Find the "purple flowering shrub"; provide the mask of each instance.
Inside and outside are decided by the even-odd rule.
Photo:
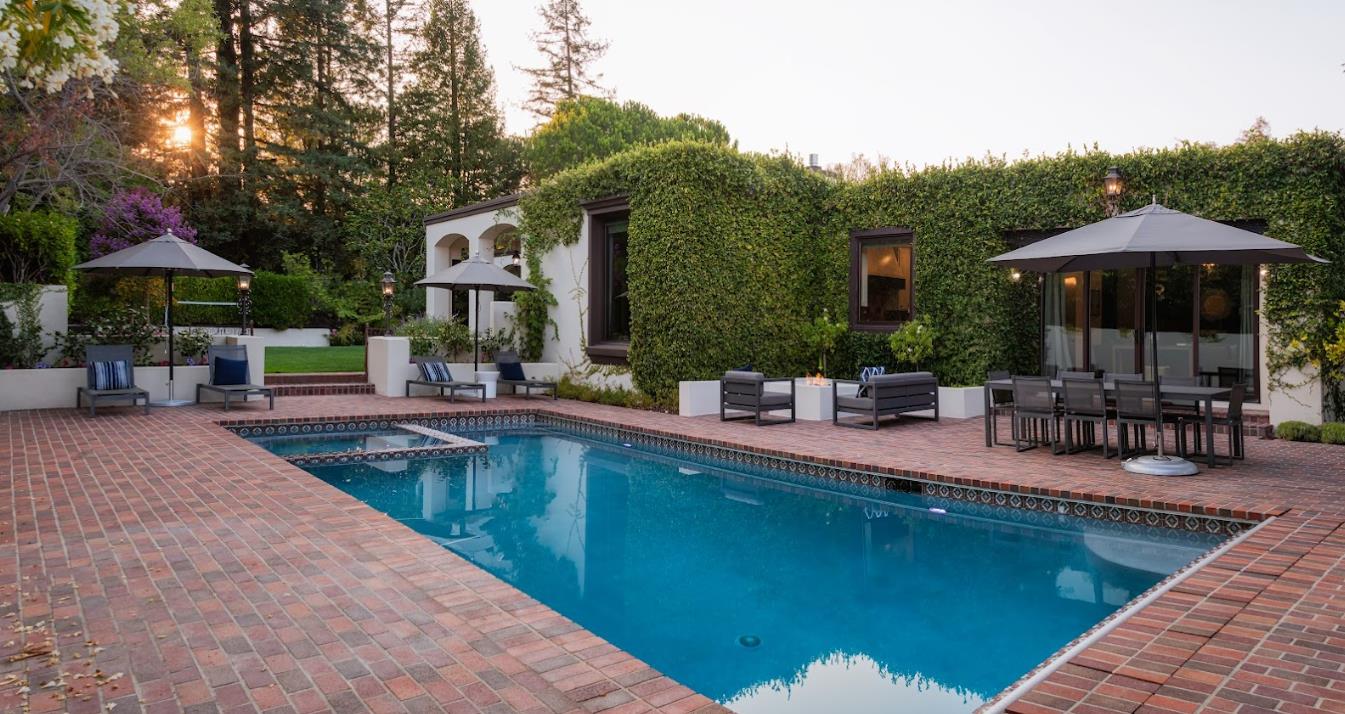
[[[134,188],[116,193],[105,206],[99,227],[90,240],[91,256],[97,257],[117,251],[159,236],[169,231],[179,238],[194,243],[198,232],[189,225],[179,209],[171,206],[165,206],[159,196],[144,188]]]

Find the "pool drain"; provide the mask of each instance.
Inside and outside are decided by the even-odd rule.
[[[738,643],[745,648],[754,648],[760,645],[761,641],[759,637],[754,635],[743,635],[738,638]]]

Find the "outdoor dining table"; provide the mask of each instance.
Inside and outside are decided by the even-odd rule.
[[[1232,391],[1226,387],[1214,387],[1182,385],[1168,385],[1160,384],[1160,395],[1162,399],[1185,401],[1200,401],[1203,407],[1205,443],[1204,453],[1210,467],[1215,467],[1213,404],[1214,400],[1226,400]],[[1012,390],[1013,384],[1011,379],[988,380],[984,387],[985,425],[985,443],[987,447],[992,447],[992,421],[995,415],[991,407],[993,390]],[[1052,390],[1058,395],[1063,388],[1061,380],[1051,380]],[[1114,384],[1107,381],[1103,386],[1108,395],[1114,393]]]

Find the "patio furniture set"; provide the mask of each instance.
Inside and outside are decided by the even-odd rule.
[[[483,403],[488,397],[487,384],[479,381],[459,380],[454,378],[446,361],[438,357],[415,356],[411,359],[418,367],[421,378],[406,380],[405,395],[410,398],[412,386],[424,386],[437,389],[440,396],[447,394],[449,401],[455,401],[457,392],[475,392]],[[523,388],[525,398],[531,398],[534,390],[551,393],[552,399],[557,399],[557,383],[553,381],[527,378],[519,356],[514,351],[501,351],[496,355],[495,362],[500,374],[497,384],[510,387],[513,395]]]
[[[1019,452],[1048,445],[1052,454],[1071,454],[1098,447],[1098,433],[1104,458],[1133,456],[1147,451],[1149,428],[1154,431],[1155,445],[1161,444],[1168,426],[1173,427],[1179,457],[1204,455],[1209,466],[1216,466],[1215,429],[1222,426],[1228,432],[1228,463],[1244,457],[1242,406],[1247,388],[1242,384],[1226,387],[1201,386],[1195,377],[1161,377],[1156,384],[1138,373],[1060,372],[1055,379],[1036,376],[1011,376],[1006,372],[990,372],[984,386],[986,446],[1013,445]],[[1011,441],[1000,441],[997,418],[1007,415],[1011,420]],[[1228,401],[1224,415],[1216,416],[1213,403],[1217,400]],[[1193,435],[1193,446],[1202,446],[1198,451],[1187,447],[1188,426]],[[1111,449],[1110,436],[1113,426],[1117,437],[1116,450]]]
[[[134,348],[130,345],[92,345],[86,348],[87,376],[86,386],[77,388],[76,408],[82,407],[84,401],[88,401],[90,417],[96,416],[98,402],[130,400],[133,406],[143,401],[145,412],[149,411],[150,403],[148,391],[136,385],[134,377]],[[223,399],[224,410],[228,411],[234,397],[241,397],[245,403],[250,395],[259,395],[268,398],[270,409],[274,409],[274,394],[270,387],[248,383],[249,371],[245,345],[212,345],[208,350],[209,382],[196,385],[195,403],[201,403],[202,390],[220,395]]]
[[[938,381],[929,371],[904,373],[865,375],[859,380],[831,379],[832,421],[834,425],[878,430],[881,417],[932,411],[934,420],[939,421]],[[794,422],[796,417],[796,380],[792,378],[767,378],[763,373],[745,370],[730,370],[720,380],[720,421],[750,418],[759,426]],[[770,412],[789,411],[789,418],[763,418]],[[842,414],[864,415],[866,420],[840,420]],[[786,384],[790,387],[787,392],[770,389],[771,384]],[[848,386],[856,387],[852,394]],[[729,411],[741,413],[729,416]]]

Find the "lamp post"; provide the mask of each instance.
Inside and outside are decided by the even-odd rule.
[[[1106,201],[1107,214],[1110,217],[1120,214],[1120,199],[1125,187],[1125,179],[1118,166],[1113,166],[1108,169],[1103,181],[1104,193]]]
[[[387,271],[383,275],[381,282],[385,322],[385,334],[389,334],[391,330],[392,308],[392,302],[394,293],[395,281],[394,275],[391,271]]]
[[[237,275],[236,284],[238,294],[238,304],[241,315],[241,323],[240,334],[245,335],[250,334],[249,315],[252,301],[250,291],[251,274],[245,273]],[[249,266],[244,262],[240,267],[247,269]]]

